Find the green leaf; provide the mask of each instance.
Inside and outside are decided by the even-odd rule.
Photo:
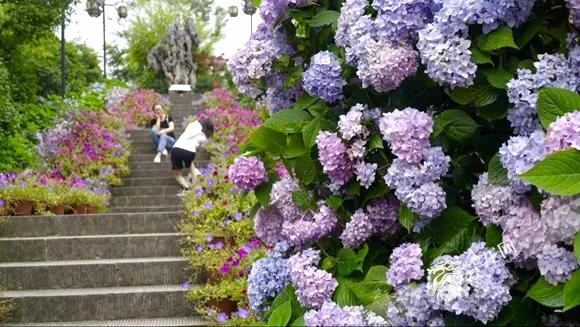
[[[511,28],[504,26],[497,29],[490,33],[479,36],[476,41],[479,48],[484,51],[491,51],[507,47],[518,49],[518,47],[515,43],[513,37],[513,33]]]
[[[375,134],[370,137],[368,142],[367,145],[367,149],[369,152],[375,149],[382,149],[384,148],[383,143],[383,141],[380,135],[376,134]]]
[[[269,205],[270,197],[270,193],[272,185],[272,184],[268,182],[265,182],[261,184],[254,190],[254,193],[256,197],[262,206],[266,207]]]
[[[302,211],[304,211],[310,207],[310,202],[308,194],[303,190],[300,190],[292,192],[292,199],[293,203],[297,205]]]
[[[400,205],[399,218],[399,222],[409,233],[411,232],[416,219],[415,213],[411,212],[401,201]]]
[[[364,280],[368,282],[373,281],[385,281],[387,270],[388,272],[388,267],[383,265],[377,265],[369,268],[369,270],[366,275]]]
[[[499,244],[502,242],[502,233],[501,229],[497,226],[493,224],[490,224],[486,226],[485,238],[487,247],[494,248]]]
[[[289,323],[292,312],[292,308],[291,301],[286,301],[281,305],[273,311],[268,320],[268,326],[285,326]]]
[[[534,36],[538,33],[542,25],[544,19],[540,16],[535,16],[518,29],[514,38],[516,43],[520,49],[524,47],[528,42],[532,40]]]
[[[263,126],[282,133],[296,133],[301,131],[306,122],[311,120],[313,118],[307,111],[301,110],[287,109],[275,113],[263,123]]]
[[[359,182],[353,181],[347,185],[346,190],[347,194],[353,196],[358,196],[360,193],[360,189],[361,187]]]
[[[438,257],[443,254],[455,254],[460,253],[467,249],[472,242],[472,238],[475,232],[476,225],[474,217],[459,207],[449,207],[438,217],[433,220],[428,226],[427,233],[436,247],[430,250],[430,258]]]
[[[574,249],[575,255],[576,257],[578,262],[580,263],[580,233],[579,231],[576,235],[574,243]]]
[[[474,136],[479,126],[468,114],[461,110],[449,109],[451,110],[446,110],[437,115],[434,120],[435,125],[443,126],[443,133],[452,140],[459,142],[464,142]]]
[[[357,269],[359,265],[361,260],[353,250],[348,248],[343,248],[338,251],[337,257],[337,271],[339,275],[343,276],[347,276]]]
[[[450,94],[451,99],[457,103],[462,105],[466,105],[472,102],[476,99],[478,94],[478,90],[474,88],[463,88],[459,87],[461,88],[456,88],[451,91]]]
[[[335,24],[337,21],[340,14],[338,11],[328,10],[324,10],[322,11],[321,11],[313,17],[312,18],[308,23],[311,27],[319,27],[321,26]]]
[[[580,270],[576,270],[573,274],[571,278],[565,283],[563,293],[564,311],[566,311],[576,307],[576,306],[580,305]]]
[[[474,102],[473,101],[474,106],[478,107],[482,107],[487,106],[495,102],[498,98],[500,94],[500,91],[490,86],[491,87],[484,87],[479,90],[477,94],[477,96]]]
[[[318,134],[321,128],[321,119],[322,118],[318,117],[309,122],[305,125],[302,131],[303,135],[303,139],[305,147],[308,149],[312,148],[315,144],[315,141]]]
[[[320,100],[317,98],[313,97],[306,93],[303,93],[302,95],[298,97],[298,98],[291,107],[290,109],[301,110],[306,109],[318,102]]]
[[[537,104],[538,116],[543,127],[547,129],[549,125],[559,117],[569,112],[580,110],[580,96],[578,93],[563,89],[553,88],[542,88],[539,92]]]
[[[284,156],[289,159],[291,158],[295,158],[303,155],[307,153],[309,153],[309,149],[306,149],[303,142],[302,135],[300,134],[293,134],[288,136],[288,142],[286,151]]]
[[[489,83],[496,88],[505,89],[508,81],[513,78],[513,74],[505,69],[500,67],[501,68],[485,69],[481,69],[481,71],[486,77]]]
[[[369,249],[369,247],[367,243],[364,243],[357,253],[357,256],[360,260],[360,264],[359,269],[362,273],[363,269],[362,264],[368,253]]]
[[[292,322],[290,326],[301,327],[305,326],[304,315],[299,316],[297,319]]]
[[[331,197],[326,200],[326,204],[331,208],[334,210],[336,210],[341,207],[342,204],[344,200],[340,197],[336,195],[332,195]]]
[[[564,284],[559,284],[555,286],[548,283],[542,276],[527,292],[526,296],[545,306],[550,307],[562,307],[564,304]]]
[[[286,146],[286,136],[282,133],[273,130],[265,127],[259,127],[249,136],[249,140],[252,144],[261,149],[265,151],[274,155],[278,155],[282,154],[285,150]]]
[[[477,64],[489,64],[493,65],[493,61],[491,57],[488,53],[482,51],[478,48],[474,46],[474,47],[471,48],[472,55],[471,56],[472,61]]]
[[[333,298],[334,298],[334,302],[338,304],[340,306],[354,306],[359,304],[356,296],[350,289],[347,285],[343,284],[339,284],[336,290],[335,291]]]
[[[391,289],[391,286],[387,284],[385,280],[386,280],[384,275],[382,281],[365,281],[356,283],[352,283],[348,285],[349,289],[355,294],[358,300],[359,304],[366,305],[370,303],[375,300],[375,298],[383,292],[385,292]]]
[[[333,257],[326,257],[322,260],[321,267],[322,269],[328,271],[332,270],[336,265],[337,262],[335,258]]]
[[[536,186],[541,189],[553,194],[560,195],[574,195],[580,193],[580,151],[574,149],[555,152],[538,163],[532,168],[523,174],[518,176],[524,180]]]
[[[309,154],[307,154],[297,158],[294,168],[296,177],[302,182],[307,185],[312,184],[316,180],[317,174],[317,168],[315,163],[312,159]]]
[[[379,198],[389,193],[390,190],[382,180],[380,180],[376,182],[372,184],[372,185],[367,192],[364,200],[364,204],[365,204],[377,198]]]
[[[489,162],[488,167],[488,182],[493,185],[504,186],[508,185],[509,181],[507,175],[507,171],[502,165],[499,153],[496,153]]]

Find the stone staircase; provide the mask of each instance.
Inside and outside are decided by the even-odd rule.
[[[185,298],[186,288],[183,284],[186,280],[187,259],[181,257],[177,241],[182,236],[175,228],[183,216],[182,206],[176,194],[179,190],[172,176],[169,159],[164,157],[161,164],[152,163],[154,152],[147,130],[138,130],[131,133],[133,144],[130,160],[131,174],[124,179],[123,186],[112,188],[111,211],[103,214],[80,215],[8,217],[8,223],[0,226],[0,285],[5,290],[0,297],[12,299],[16,307],[6,325],[105,326],[195,326],[208,324],[193,314]],[[178,126],[177,135],[181,132],[181,119],[195,112],[191,106],[194,96],[178,96],[171,96],[172,114]]]

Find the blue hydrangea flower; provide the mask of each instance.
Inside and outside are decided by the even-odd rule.
[[[372,224],[369,218],[362,209],[358,209],[351,217],[350,221],[347,223],[345,228],[343,232],[340,236],[343,246],[349,248],[355,248],[359,246],[370,237],[374,234],[374,229]]]
[[[346,81],[342,79],[340,63],[334,54],[328,51],[323,51],[316,54],[311,58],[311,62],[307,69],[303,74],[303,82],[304,88],[312,97],[320,97],[328,103],[334,103],[343,98],[342,87],[346,85]]]
[[[578,268],[578,263],[574,253],[556,245],[544,245],[541,252],[537,255],[538,263],[538,267],[542,276],[544,276],[546,281],[554,285],[565,282],[570,278],[572,273]]]
[[[420,246],[414,243],[403,243],[394,249],[390,257],[390,265],[386,276],[387,282],[396,289],[408,285],[411,280],[418,280],[422,278],[425,272],[422,268],[423,263],[421,259],[422,253]]]
[[[545,143],[545,136],[543,130],[538,130],[528,137],[524,136],[513,136],[499,149],[500,157],[503,166],[506,168],[508,177],[514,190],[519,193],[524,193],[532,188],[529,184],[521,180],[518,176],[532,168],[535,164],[544,158],[546,154]]]
[[[248,301],[251,309],[257,312],[265,312],[268,308],[267,301],[274,298],[278,293],[284,289],[289,282],[289,277],[287,264],[287,260],[282,257],[289,247],[283,243],[278,243],[273,250],[268,253],[268,256],[257,261],[253,265],[248,277]]]

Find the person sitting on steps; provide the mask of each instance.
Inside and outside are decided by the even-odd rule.
[[[196,151],[199,146],[207,141],[213,134],[214,128],[213,123],[208,118],[199,122],[197,120],[189,123],[182,134],[175,143],[171,151],[172,170],[177,183],[182,187],[182,191],[177,195],[182,196],[189,190],[189,183],[192,178],[195,184],[195,177],[199,174],[193,163],[196,155]],[[181,171],[184,166],[189,170],[187,180],[182,176]]]
[[[151,122],[151,130],[150,132],[152,141],[157,153],[153,161],[160,164],[162,155],[168,156],[168,149],[172,148],[176,139],[174,132],[174,125],[173,118],[166,111],[161,104],[158,103],[153,106],[154,118]]]

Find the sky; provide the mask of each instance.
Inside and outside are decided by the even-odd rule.
[[[95,18],[89,16],[85,10],[86,2],[87,1],[83,0],[74,7],[74,12],[71,17],[71,21],[67,26],[65,30],[65,38],[68,41],[75,41],[86,45],[94,49],[102,61],[103,43],[102,16]],[[223,30],[224,37],[216,46],[214,55],[219,55],[223,54],[225,58],[229,57],[249,39],[250,35],[250,17],[242,12],[242,1],[230,0],[216,0],[215,5],[227,8],[232,5],[237,5],[239,13],[237,17],[229,17],[226,25]],[[106,36],[107,44],[116,44],[121,48],[126,47],[126,42],[116,34],[129,26],[129,20],[132,13],[130,10],[128,19],[119,19],[115,7],[106,7]],[[253,14],[253,28],[255,29],[260,20],[259,15]],[[56,33],[60,38],[60,28]],[[115,3],[115,0],[109,0],[108,3]]]

